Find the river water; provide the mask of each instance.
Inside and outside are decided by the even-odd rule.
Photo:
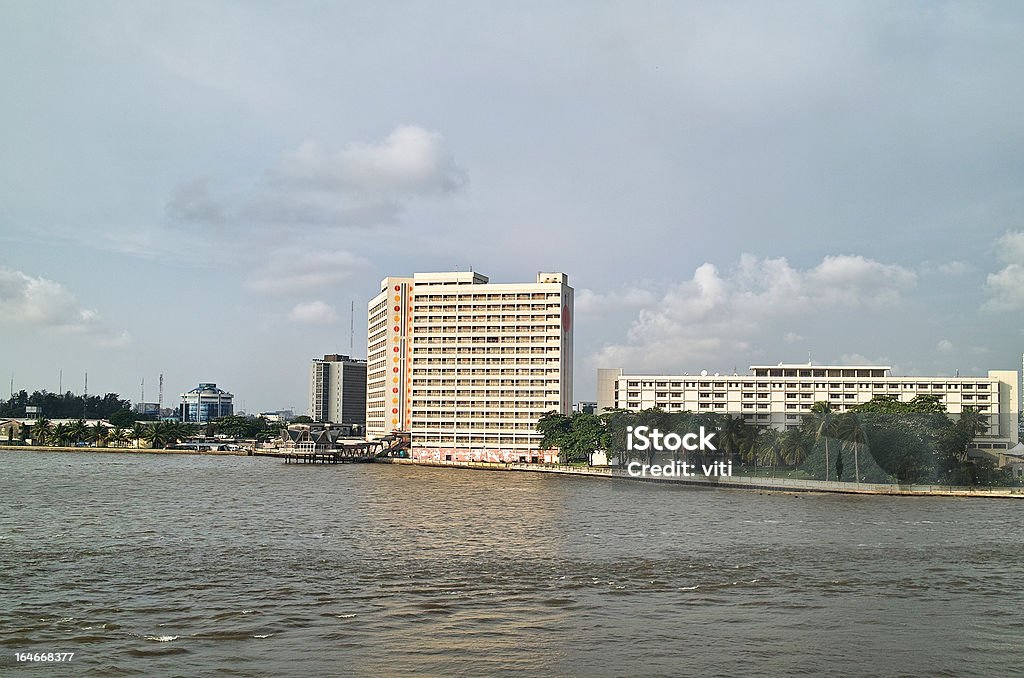
[[[592,478],[383,465],[301,466],[266,458],[0,452],[0,671],[108,676],[133,675],[530,675],[603,676],[891,675],[1006,676],[1024,667],[1024,544],[1020,526],[1024,503],[1014,500],[761,494]],[[14,652],[75,652],[62,666],[16,662]]]

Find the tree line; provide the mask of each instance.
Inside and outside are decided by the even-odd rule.
[[[116,412],[130,409],[130,401],[121,399],[117,393],[108,393],[102,396],[94,395],[89,396],[77,395],[69,391],[62,394],[39,390],[29,394],[26,390],[22,390],[0,403],[0,417],[23,418],[27,416],[27,407],[33,406],[41,408],[44,415],[50,418],[63,419],[81,418],[86,419],[107,419]]]
[[[22,427],[20,435],[23,442],[29,438],[33,445],[68,446],[93,445],[100,447],[137,447],[143,441],[153,448],[162,449],[198,436],[211,437],[220,434],[239,439],[254,439],[262,442],[276,436],[284,425],[271,423],[263,418],[250,418],[232,415],[201,424],[174,422],[135,422],[126,427],[116,426],[107,426],[100,422],[90,425],[83,419],[65,423],[54,424],[48,417],[35,420],[27,429]]]
[[[994,462],[968,457],[969,444],[989,427],[986,415],[968,407],[956,420],[948,415],[938,395],[920,395],[905,403],[892,396],[880,396],[841,413],[826,402],[818,402],[794,425],[784,431],[748,424],[742,417],[711,413],[667,412],[656,408],[640,411],[609,409],[601,414],[576,413],[571,417],[555,412],[546,413],[536,425],[544,448],[558,448],[563,463],[587,462],[594,451],[603,450],[622,467],[635,460],[649,464],[679,461],[703,464],[720,459],[751,472],[783,469],[816,479],[886,483],[932,483],[958,485],[1000,485],[1014,483],[1011,475],[996,468]],[[716,431],[716,451],[661,453],[628,449],[627,440],[628,428],[642,426],[682,434],[703,428]]]

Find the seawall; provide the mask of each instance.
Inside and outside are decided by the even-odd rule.
[[[1004,487],[1000,488],[930,485],[908,485],[846,482],[739,476],[709,477],[701,475],[689,478],[641,477],[632,476],[622,470],[605,467],[581,467],[517,463],[459,462],[426,461],[390,458],[377,458],[377,462],[408,465],[495,471],[543,473],[593,477],[636,482],[654,482],[696,487],[744,490],[783,493],[827,493],[924,497],[929,496],[1008,498],[1024,499],[1024,487]]]

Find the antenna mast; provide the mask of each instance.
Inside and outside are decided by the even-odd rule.
[[[162,373],[160,373],[159,378],[159,387],[158,408],[157,419],[160,420],[162,413],[163,391],[163,384],[164,378]]]

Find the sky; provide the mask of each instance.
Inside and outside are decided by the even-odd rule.
[[[907,375],[983,374],[990,369],[1020,369],[1024,340],[1024,9],[1019,3],[867,2],[44,2],[0,1],[0,375],[17,389],[70,390],[109,393],[155,402],[159,374],[165,377],[165,406],[199,382],[214,382],[236,395],[236,409],[308,411],[308,361],[334,351],[365,357],[366,305],[385,276],[473,268],[496,282],[533,281],[538,271],[565,271],[576,291],[575,399],[594,400],[597,367],[622,367],[628,372],[745,371],[749,365],[794,362],[883,364]]]

